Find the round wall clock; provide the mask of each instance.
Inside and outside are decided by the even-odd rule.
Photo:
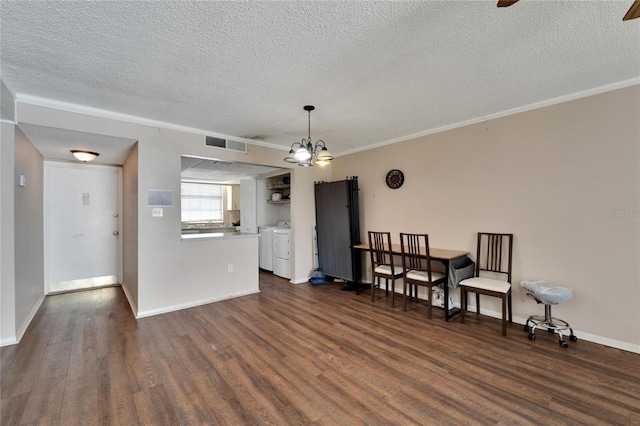
[[[399,188],[403,185],[404,181],[404,176],[403,172],[397,169],[393,169],[388,172],[386,178],[386,183],[389,188],[395,189]]]

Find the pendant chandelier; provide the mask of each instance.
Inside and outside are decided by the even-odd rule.
[[[290,163],[296,163],[300,166],[306,167],[313,166],[314,163],[321,166],[329,165],[333,157],[326,147],[325,142],[321,140],[319,140],[313,145],[310,134],[310,113],[316,108],[310,104],[303,107],[308,113],[308,137],[305,141],[304,137],[300,142],[294,142],[291,146],[288,156],[283,160]]]

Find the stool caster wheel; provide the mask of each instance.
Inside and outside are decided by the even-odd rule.
[[[559,343],[562,348],[567,348],[569,345],[566,341],[560,340]]]
[[[577,342],[578,339],[577,338],[575,335],[570,335],[570,338],[569,336],[570,341],[575,342]]]
[[[528,339],[532,341],[534,341],[536,337],[534,333],[529,333],[528,335]]]
[[[530,332],[530,326],[528,325],[524,325],[523,329],[525,333],[526,332]]]

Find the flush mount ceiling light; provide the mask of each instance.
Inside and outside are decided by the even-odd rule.
[[[99,153],[81,150],[71,150],[71,152],[75,158],[83,162],[88,162],[94,160],[97,156],[101,155]]]
[[[308,113],[308,137],[305,141],[304,137],[301,142],[294,142],[291,146],[288,156],[283,160],[290,163],[296,163],[300,166],[308,167],[313,165],[313,163],[322,166],[328,165],[333,158],[333,157],[326,147],[325,142],[319,139],[314,145],[312,142],[310,134],[310,113],[316,108],[310,104],[303,107]]]

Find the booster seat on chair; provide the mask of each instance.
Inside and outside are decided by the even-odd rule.
[[[566,321],[551,316],[551,305],[563,304],[572,298],[573,294],[571,289],[565,287],[561,287],[544,281],[522,281],[521,284],[527,295],[535,300],[539,304],[545,304],[545,316],[533,315],[528,318],[524,328],[524,332],[529,332],[528,337],[531,340],[535,340],[535,331],[538,327],[544,329],[550,333],[558,333],[560,346],[564,348],[568,347],[568,343],[563,340],[563,331],[570,330],[569,340],[576,343],[577,338],[574,334],[572,329]]]

